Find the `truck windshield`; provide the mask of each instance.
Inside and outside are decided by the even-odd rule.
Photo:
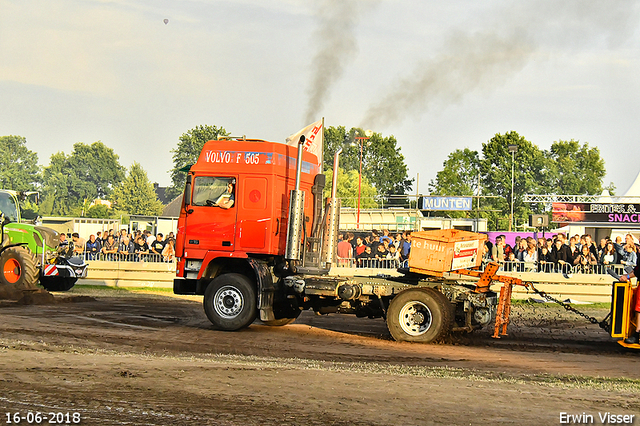
[[[5,214],[5,218],[12,222],[18,222],[18,212],[15,200],[11,194],[0,192],[0,211]]]
[[[220,198],[227,190],[228,183],[233,183],[234,179],[225,177],[218,177],[200,176],[195,178],[193,189],[192,205],[197,206],[215,206]]]

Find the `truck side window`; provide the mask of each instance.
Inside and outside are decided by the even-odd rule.
[[[197,206],[205,206],[227,208],[232,207],[235,199],[235,178],[221,177],[200,176],[195,178],[193,189],[192,205]]]

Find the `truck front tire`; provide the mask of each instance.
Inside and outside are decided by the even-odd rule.
[[[255,288],[250,279],[240,274],[230,273],[218,276],[207,286],[204,296],[203,304],[205,312],[208,318],[215,327],[221,330],[228,331],[235,331],[249,326],[255,319],[257,315],[257,305]]]
[[[427,343],[443,338],[451,332],[453,320],[453,311],[449,302],[443,294],[434,289],[427,288],[405,290],[392,299],[387,314],[387,325],[391,335],[397,341],[407,341]]]

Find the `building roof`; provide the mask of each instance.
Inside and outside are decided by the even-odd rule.
[[[153,186],[158,199],[163,205],[167,205],[171,201],[168,197],[167,195],[167,191],[168,187],[160,187],[158,183],[154,183]]]
[[[182,200],[183,196],[181,194],[169,202],[163,209],[162,216],[169,217],[179,217],[180,211],[182,204]]]

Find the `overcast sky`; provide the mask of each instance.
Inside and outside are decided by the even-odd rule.
[[[26,136],[28,148],[38,153],[41,165],[47,165],[51,154],[60,151],[70,154],[74,143],[101,141],[115,151],[126,168],[138,160],[153,180],[164,186],[170,184],[171,152],[181,134],[200,124],[223,126],[234,135],[279,141],[324,116],[326,126],[360,127],[396,137],[409,166],[410,178],[419,174],[419,191],[424,194],[450,152],[465,148],[477,150],[497,133],[515,131],[544,150],[555,141],[575,139],[599,148],[607,168],[604,184],[615,183],[619,195],[626,191],[640,170],[640,2],[628,0],[598,2],[569,0],[521,1],[394,0],[326,1],[293,0],[174,0],[0,0],[0,134]]]

